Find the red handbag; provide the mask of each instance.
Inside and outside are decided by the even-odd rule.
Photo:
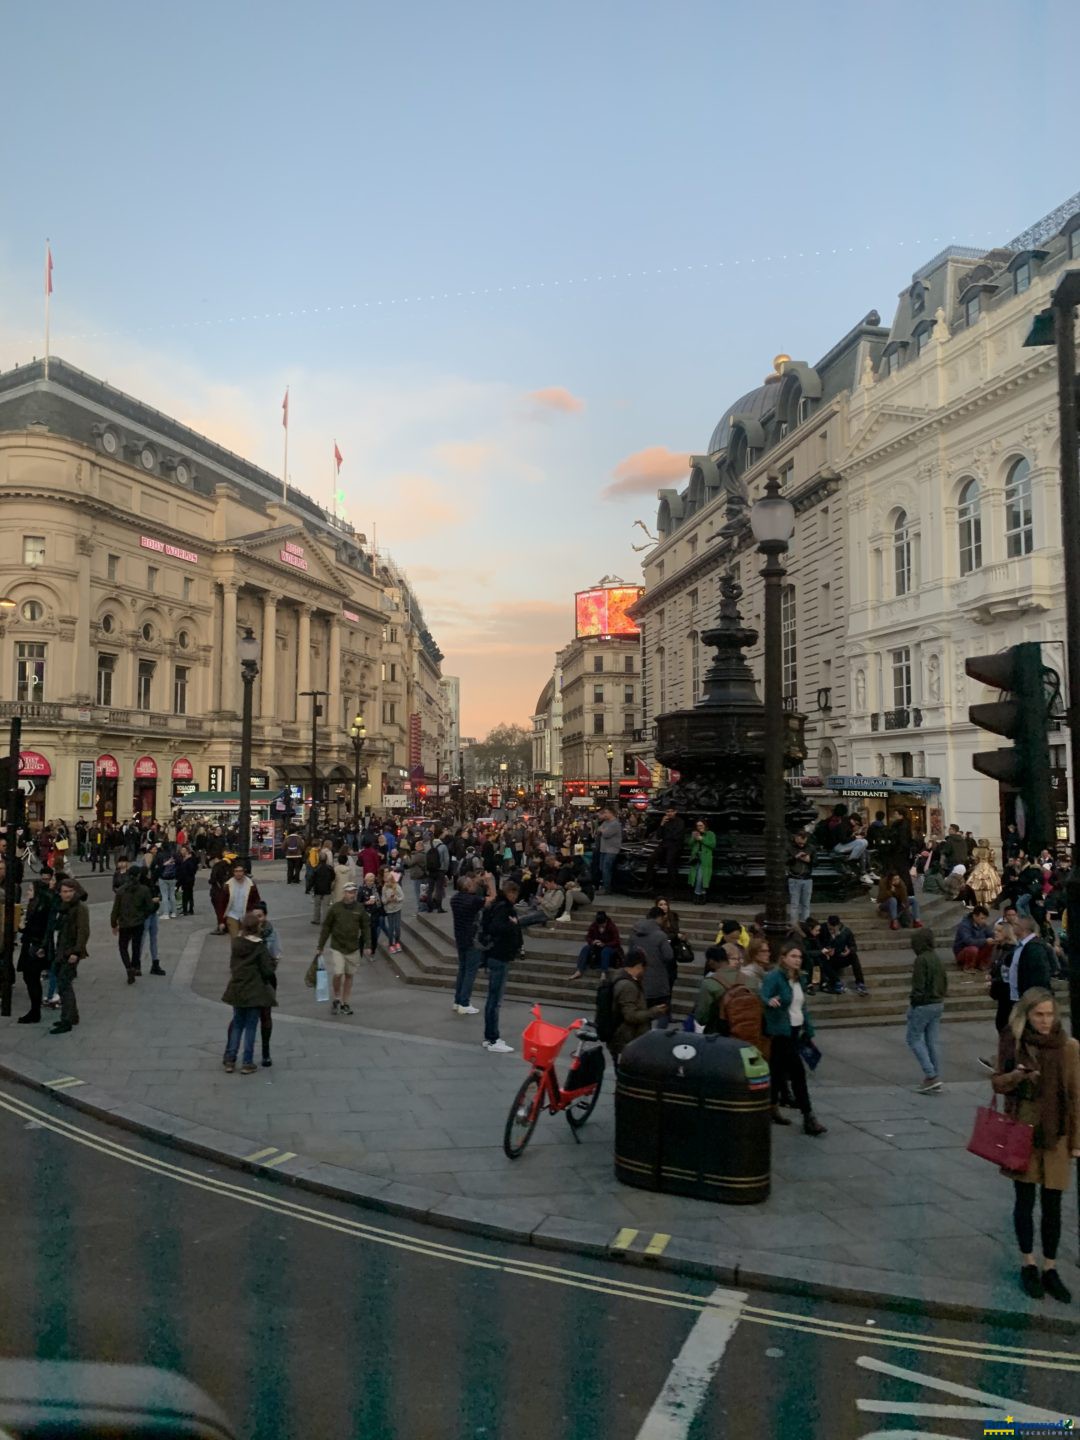
[[[970,1152],[1009,1171],[1025,1172],[1030,1162],[1033,1148],[1033,1127],[1015,1119],[998,1109],[998,1097],[995,1093],[991,1106],[977,1108],[973,1132],[966,1148]]]

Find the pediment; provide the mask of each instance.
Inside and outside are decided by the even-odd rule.
[[[906,439],[914,427],[926,420],[928,412],[904,407],[891,406],[876,409],[854,436],[839,464],[840,471],[849,470],[873,456]]]
[[[288,526],[263,534],[230,542],[230,546],[238,549],[249,563],[269,567],[283,584],[282,577],[289,574],[295,582],[305,582],[326,587],[341,595],[345,588],[334,557],[321,543],[300,526]]]

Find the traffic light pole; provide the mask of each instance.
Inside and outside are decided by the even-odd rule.
[[[11,719],[8,766],[8,787],[5,799],[7,820],[6,827],[6,868],[3,907],[4,920],[2,949],[0,953],[0,1016],[11,1016],[13,991],[15,978],[14,957],[16,907],[20,888],[17,881],[17,836],[20,795],[18,775],[21,740],[21,718],[17,716]]]

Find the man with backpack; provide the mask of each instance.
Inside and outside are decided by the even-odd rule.
[[[617,1064],[622,1051],[631,1041],[648,1032],[654,1021],[668,1012],[667,1003],[648,1004],[642,982],[646,966],[646,956],[640,948],[630,947],[625,965],[604,979],[598,989],[594,1025],[598,1038],[606,1044],[613,1060]]]
[[[427,907],[430,912],[445,913],[443,902],[450,863],[449,850],[442,838],[442,829],[437,829],[433,834],[426,858],[426,872],[428,884]]]
[[[692,1016],[704,1033],[732,1036],[754,1046],[767,1056],[768,1050],[763,1031],[763,1006],[757,994],[748,984],[739,957],[732,959],[724,946],[711,946],[705,952],[705,974]]]
[[[482,913],[478,933],[479,948],[485,953],[488,972],[488,989],[485,1011],[483,1047],[491,1053],[504,1054],[513,1053],[513,1048],[501,1039],[499,1033],[499,1011],[510,964],[522,950],[523,939],[515,908],[521,889],[515,880],[506,880],[496,898]]]

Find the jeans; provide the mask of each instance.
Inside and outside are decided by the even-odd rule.
[[[466,1006],[470,1004],[472,989],[477,972],[484,959],[484,952],[478,947],[468,944],[463,945],[459,944],[457,948],[458,952],[458,967],[455,985],[454,1005]]]
[[[243,1045],[242,1064],[248,1065],[253,1063],[255,1037],[259,1025],[260,1007],[233,1007],[233,1015],[228,1028],[225,1055],[225,1061],[235,1062],[242,1041]]]
[[[909,1006],[907,1018],[906,1043],[918,1061],[926,1078],[939,1076],[938,1040],[940,1024],[944,1010],[944,1002]]]
[[[1034,1245],[1034,1209],[1036,1184],[1014,1180],[1014,1226],[1021,1254],[1032,1254]],[[1041,1187],[1041,1238],[1043,1257],[1048,1260],[1055,1260],[1061,1231],[1061,1205],[1063,1192]]]
[[[607,893],[611,893],[614,871],[618,853],[600,853],[600,886]]]
[[[144,927],[141,923],[135,926],[119,926],[118,935],[119,951],[125,969],[139,969],[141,962],[141,952]]]
[[[161,884],[163,903],[161,912],[173,918],[177,914],[176,901],[176,883],[174,879],[161,878]]]
[[[155,968],[159,966],[158,946],[158,925],[159,917],[156,909],[146,919],[144,931],[149,944],[151,960],[151,964]]]
[[[57,976],[60,1001],[60,1022],[73,1025],[79,1022],[79,1014],[73,985],[77,974],[77,966],[66,960],[57,961]]]
[[[418,913],[424,908],[421,893],[426,880],[421,876],[413,876],[412,879]]]
[[[396,945],[400,943],[401,929],[401,911],[396,912],[384,912],[384,923],[389,944]]]
[[[789,898],[790,921],[793,926],[799,921],[806,920],[810,914],[810,910],[813,882],[811,877],[789,877],[787,882]]]
[[[604,946],[599,948],[599,964],[602,975],[607,973],[616,954],[615,946]],[[587,944],[580,949],[577,965],[578,974],[584,974],[588,966],[595,947]]]
[[[857,864],[861,870],[865,871],[867,867],[866,858],[868,843],[864,837],[858,837],[849,842],[834,847],[833,853],[841,855],[850,860],[853,864]]]
[[[510,961],[488,957],[488,990],[484,1014],[484,1037],[490,1044],[499,1039],[499,1011],[508,973]]]
[[[692,884],[695,896],[703,896],[706,892],[706,887],[703,874],[703,861],[699,858],[692,866],[689,878]]]
[[[323,895],[313,894],[313,923],[321,924],[325,918],[331,903],[331,898],[329,894]]]
[[[885,904],[891,922],[898,922],[899,912],[899,903],[896,897],[890,896]],[[908,900],[907,904],[912,920],[920,920],[920,909],[917,899],[912,895]]]

